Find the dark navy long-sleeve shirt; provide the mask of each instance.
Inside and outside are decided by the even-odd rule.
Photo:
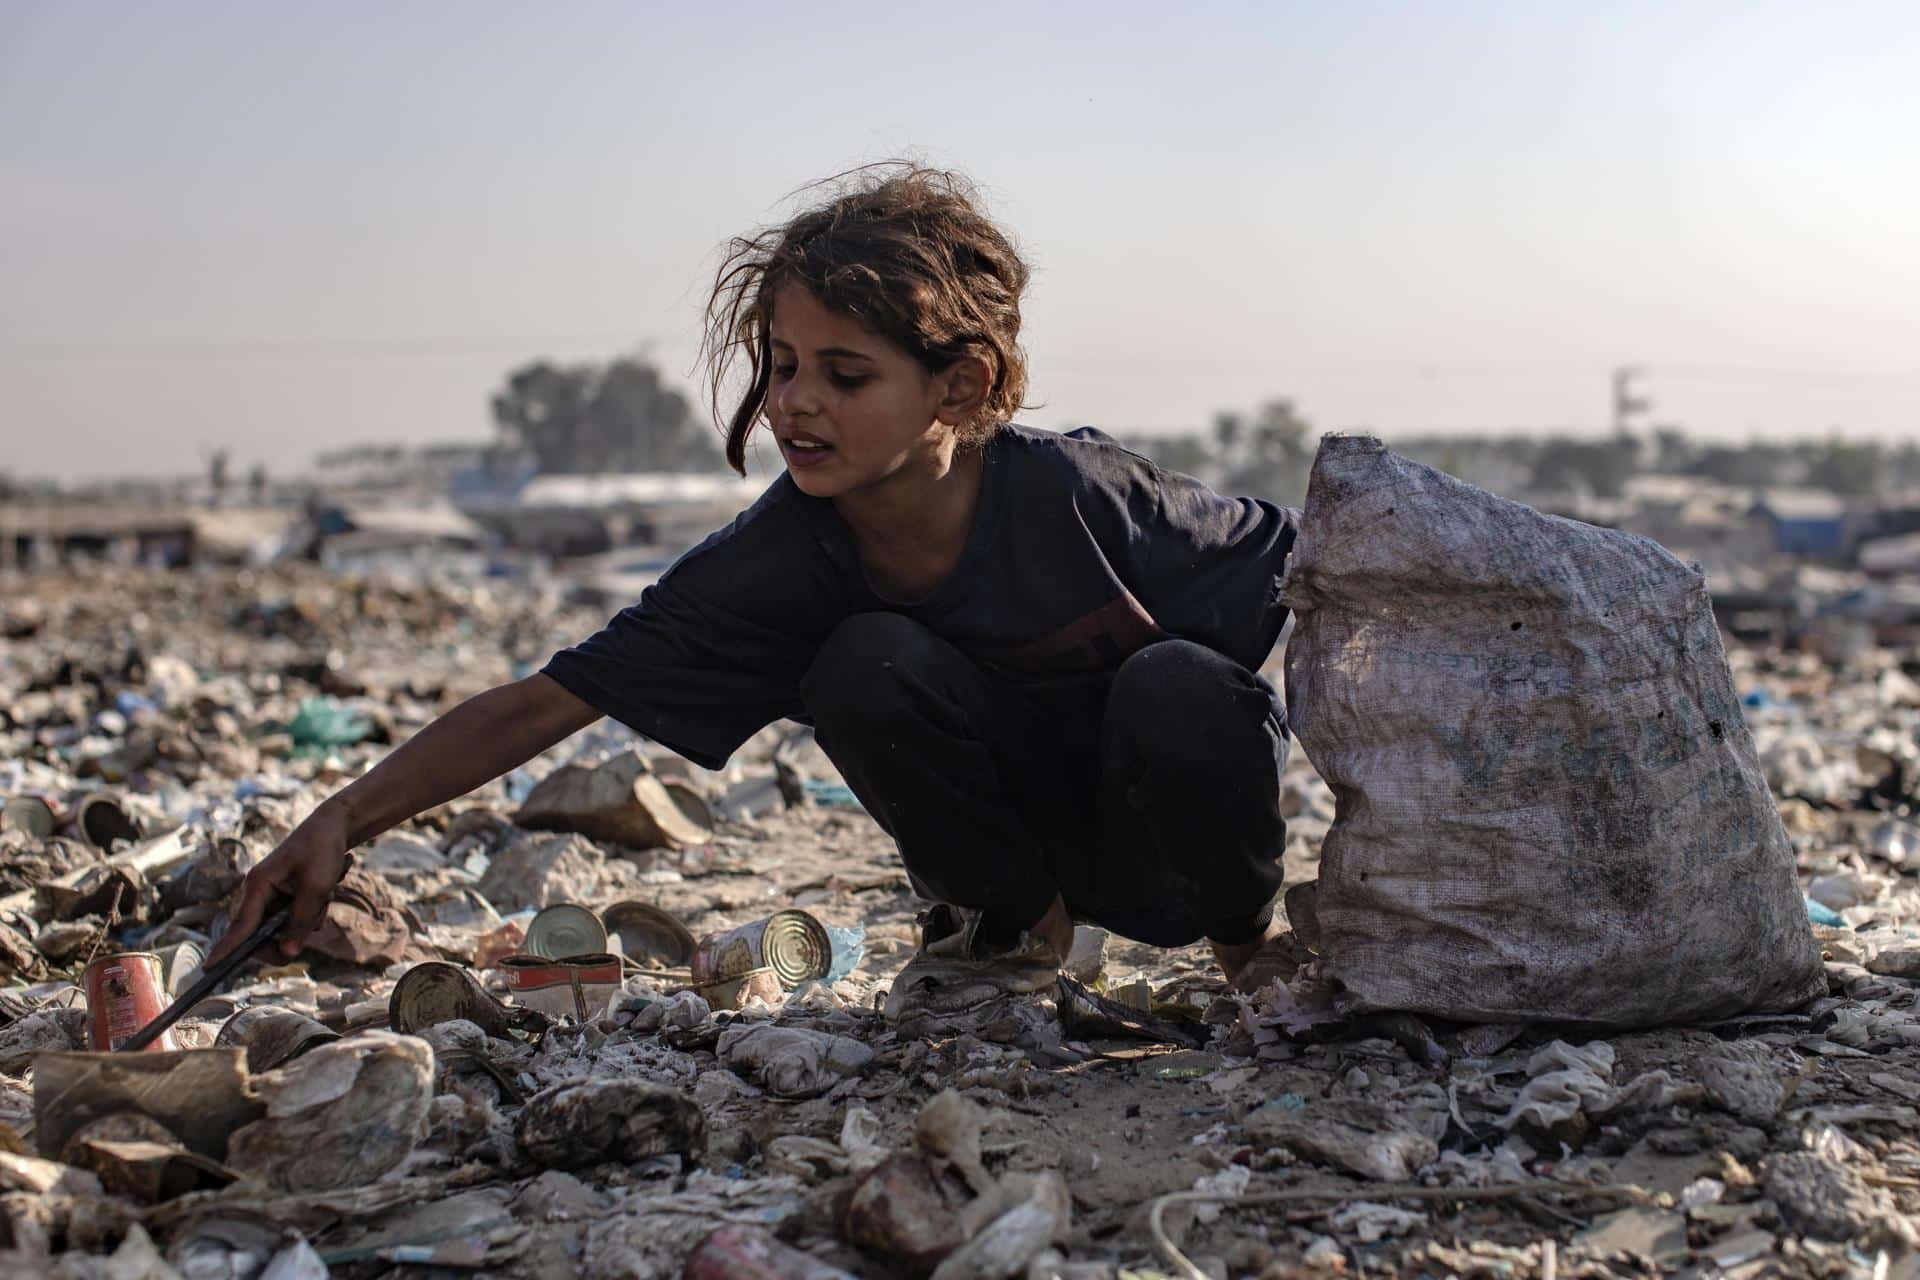
[[[853,535],[828,500],[805,496],[784,473],[738,518],[697,545],[596,635],[554,656],[543,671],[592,706],[704,766],[718,768],[744,740],[779,717],[807,718],[799,686],[816,653],[838,624],[854,614],[887,610],[913,618],[1030,697],[1064,694],[1063,706],[1098,706],[1087,698],[1129,655],[1153,641],[1173,636],[1205,645],[1255,671],[1265,661],[1287,618],[1276,589],[1297,530],[1297,513],[1257,499],[1222,497],[1192,478],[1168,472],[1090,428],[1064,435],[1012,425],[987,442],[980,498],[967,543],[953,572],[928,598],[907,604],[886,600],[868,584]]]

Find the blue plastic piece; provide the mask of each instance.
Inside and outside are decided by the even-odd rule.
[[[803,780],[803,785],[809,797],[822,806],[859,809],[861,805],[851,789],[843,784],[808,778]]]
[[[832,957],[829,971],[824,981],[830,984],[846,978],[864,957],[864,942],[866,931],[863,925],[855,925],[847,928],[824,926],[832,944]]]
[[[1829,927],[1842,927],[1845,923],[1841,915],[1807,896],[1805,903],[1808,916],[1813,924]]]
[[[360,742],[372,733],[372,724],[356,711],[331,697],[311,697],[303,700],[286,729],[294,744],[294,754],[298,757],[322,757],[335,748]]]

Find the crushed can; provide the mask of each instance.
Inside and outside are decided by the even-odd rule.
[[[761,1228],[736,1223],[713,1230],[690,1254],[682,1272],[682,1280],[855,1280],[852,1274],[786,1245]]]
[[[600,917],[589,909],[573,904],[556,904],[539,911],[527,926],[525,940],[521,950],[524,954],[554,959],[605,954],[608,950],[608,930]]]
[[[393,1031],[414,1035],[434,1025],[457,1020],[472,1021],[490,1036],[508,1036],[512,1025],[508,1010],[484,988],[476,975],[462,966],[433,960],[417,965],[400,978],[389,998],[387,1009],[388,1023]]]
[[[620,957],[604,952],[597,955],[580,955],[561,960],[525,954],[507,957],[499,962],[498,968],[505,976],[510,994],[515,1002],[552,1018],[572,1018],[583,1024],[603,1014],[624,982]]]
[[[806,911],[786,910],[734,929],[707,935],[697,943],[690,962],[692,982],[697,986],[719,983],[761,969],[770,969],[785,988],[791,989],[806,981],[824,978],[832,968],[832,942],[823,924]]]
[[[168,1003],[160,959],[152,953],[124,953],[98,958],[84,970],[82,982],[89,1014],[89,1047],[95,1052],[113,1052],[166,1009]],[[170,1028],[146,1048],[150,1052],[168,1052],[178,1048]]]
[[[293,1010],[269,1005],[258,1005],[239,1010],[222,1025],[214,1040],[215,1047],[237,1047],[245,1050],[249,1072],[256,1074],[275,1069],[323,1043],[339,1040],[340,1034],[313,1019]]]
[[[735,977],[692,987],[693,991],[702,997],[712,1010],[740,1010],[751,1000],[759,999],[771,1005],[783,1003],[786,991],[771,968],[759,968]]]

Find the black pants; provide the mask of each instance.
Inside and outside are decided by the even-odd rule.
[[[1137,651],[1113,674],[1022,684],[987,672],[926,628],[902,615],[875,613],[851,617],[831,635],[804,678],[803,695],[820,743],[868,811],[897,842],[915,891],[931,899],[982,910],[982,937],[1007,940],[1038,920],[1059,893],[1074,916],[1148,944],[1178,947],[1203,937],[1228,944],[1250,941],[1265,929],[1281,882],[1285,827],[1278,806],[1279,778],[1289,744],[1285,726],[1264,685],[1238,664],[1201,645],[1170,639]]]

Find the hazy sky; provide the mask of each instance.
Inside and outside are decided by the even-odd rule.
[[[1601,429],[1610,366],[1642,361],[1659,417],[1711,435],[1920,432],[1920,3],[1609,3],[1033,4],[233,4],[0,2],[0,466],[31,475],[194,470],[216,445],[289,471],[318,449],[357,441],[485,438],[488,393],[516,361],[644,349],[689,384],[701,304],[720,242],[779,215],[792,188],[850,165],[910,151],[976,176],[1037,267],[1026,315],[1037,425],[1170,430],[1286,393],[1322,428]]]

